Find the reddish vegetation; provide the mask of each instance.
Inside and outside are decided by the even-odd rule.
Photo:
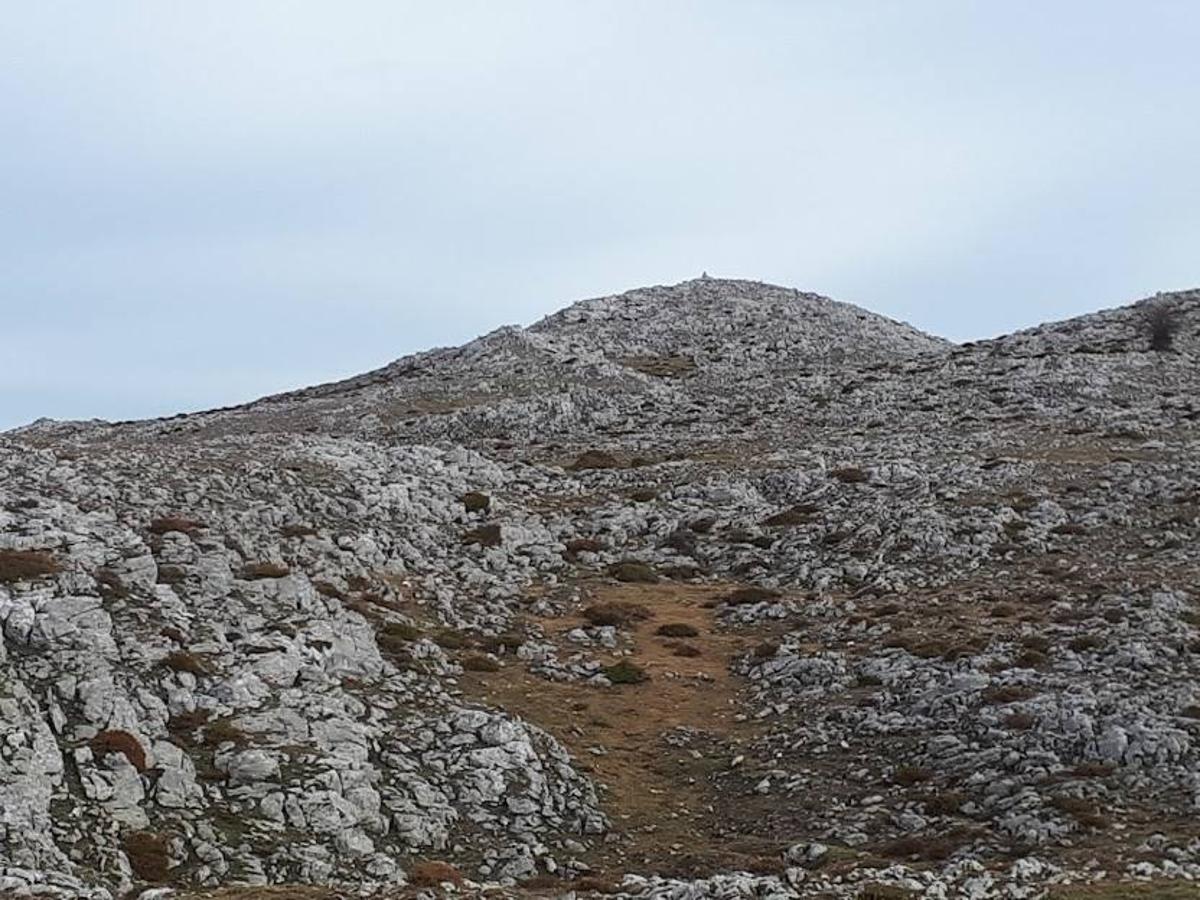
[[[44,551],[28,550],[0,550],[0,583],[14,583],[60,572],[61,566],[50,553]]]
[[[419,887],[434,887],[447,882],[456,885],[461,885],[464,880],[463,875],[453,866],[447,863],[439,861],[423,861],[415,864],[408,870],[408,878],[411,885]]]
[[[145,771],[147,767],[146,753],[138,740],[132,733],[121,730],[107,730],[99,733],[92,739],[89,745],[94,756],[101,758],[111,753],[121,753],[136,768],[139,773]]]

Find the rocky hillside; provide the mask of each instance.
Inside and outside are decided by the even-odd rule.
[[[244,885],[222,897],[257,897],[255,885],[290,884],[295,896],[332,897],[320,886],[349,884],[400,897],[452,883],[459,891],[596,892],[643,897],[1068,897],[1071,882],[1200,878],[1200,550],[1200,292],[1163,295],[1138,304],[961,347],[819,295],[751,282],[705,279],[580,302],[528,328],[504,328],[459,348],[425,352],[356,378],[217,411],[138,423],[38,423],[0,436],[0,890],[95,897]]]

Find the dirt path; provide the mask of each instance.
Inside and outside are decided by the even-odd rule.
[[[734,761],[757,729],[740,704],[742,681],[728,671],[731,658],[752,648],[755,638],[719,629],[709,602],[731,590],[726,586],[663,583],[652,585],[587,585],[583,604],[620,603],[644,607],[649,616],[622,629],[630,639],[631,655],[597,652],[596,657],[609,663],[625,659],[643,668],[650,677],[645,683],[597,687],[580,683],[553,683],[511,664],[498,673],[469,673],[463,677],[463,691],[471,698],[525,718],[555,735],[599,786],[603,806],[619,839],[599,849],[593,863],[616,873],[633,864],[644,870],[686,874],[731,867],[776,870],[779,848],[758,839],[741,846],[722,833],[721,809],[731,801],[730,787],[739,780]],[[567,651],[573,646],[564,634],[586,622],[581,616],[537,620],[548,636]],[[680,638],[660,636],[655,631],[667,624],[691,626],[698,634]]]

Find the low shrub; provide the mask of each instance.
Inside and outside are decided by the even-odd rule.
[[[476,672],[497,672],[501,670],[502,666],[498,661],[484,654],[469,654],[462,659],[460,664],[464,670]]]
[[[699,629],[687,623],[665,623],[657,628],[655,632],[658,636],[678,638],[697,637],[700,633]]]
[[[212,674],[208,664],[198,655],[186,650],[175,650],[167,654],[163,663],[166,667],[176,672],[186,672],[198,676],[203,676]]]
[[[627,627],[633,623],[651,618],[652,614],[645,606],[621,601],[613,601],[591,605],[582,611],[582,616],[591,624],[595,626],[609,626],[621,628]]]
[[[830,471],[829,475],[840,482],[849,484],[856,483],[865,483],[869,481],[870,477],[869,473],[860,468],[854,467],[842,467]]]
[[[240,574],[241,578],[248,580],[276,579],[285,577],[291,573],[288,566],[279,563],[264,561],[250,563],[243,567]]]
[[[172,515],[153,519],[149,525],[149,530],[152,534],[161,535],[171,532],[177,532],[191,534],[206,527],[202,522],[184,517]]]
[[[205,745],[211,747],[217,747],[224,743],[232,743],[240,747],[248,744],[248,738],[245,732],[241,729],[229,718],[213,721],[204,728],[203,739]]]
[[[1151,349],[1157,352],[1166,352],[1172,350],[1175,336],[1179,329],[1180,321],[1179,317],[1175,310],[1162,301],[1158,301],[1145,305],[1142,314],[1145,328],[1150,344]]]
[[[301,538],[318,534],[316,529],[306,525],[298,524],[291,524],[283,527],[280,532],[282,537],[287,538]]]
[[[471,491],[464,494],[460,499],[467,512],[480,512],[488,510],[490,507],[491,500],[489,496],[483,493],[475,491]]]
[[[616,457],[604,451],[596,450],[588,450],[578,456],[568,468],[576,471],[619,468],[620,464]]]
[[[415,887],[436,887],[446,882],[458,886],[464,882],[464,877],[458,869],[448,863],[440,861],[420,861],[410,867],[407,874],[409,884]]]
[[[649,680],[649,675],[642,667],[627,660],[623,660],[613,665],[604,667],[600,670],[612,684],[637,684]]]
[[[137,831],[126,835],[122,843],[122,848],[135,875],[144,881],[154,883],[167,881],[170,865],[169,841],[164,835],[146,831]]]
[[[502,542],[501,526],[497,524],[489,524],[469,531],[464,534],[462,539],[464,544],[477,544],[484,547],[499,547]]]
[[[748,605],[774,599],[781,597],[780,592],[771,589],[755,586],[747,586],[734,590],[723,598],[723,602],[731,606],[737,606]]]
[[[647,564],[635,561],[621,561],[609,567],[609,575],[621,583],[654,583],[659,580],[652,568]]]
[[[106,730],[98,733],[89,743],[89,747],[94,756],[99,759],[111,753],[121,753],[139,773],[146,771],[147,767],[146,753],[138,739],[131,733],[121,730]]]
[[[62,570],[61,564],[48,551],[34,550],[0,550],[0,583],[13,583],[30,580],[55,574]]]

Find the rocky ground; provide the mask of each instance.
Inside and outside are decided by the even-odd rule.
[[[138,423],[38,423],[0,437],[0,891],[94,897],[182,894],[219,898],[405,896],[437,889],[553,896],[569,891],[643,897],[1178,897],[1200,874],[1200,391],[1200,293],[1179,293],[978,344],[955,345],[842,303],[760,283],[705,279],[578,303],[527,329],[506,328],[459,348],[422,353],[358,378],[208,413]],[[1110,888],[1124,880],[1173,887]]]

